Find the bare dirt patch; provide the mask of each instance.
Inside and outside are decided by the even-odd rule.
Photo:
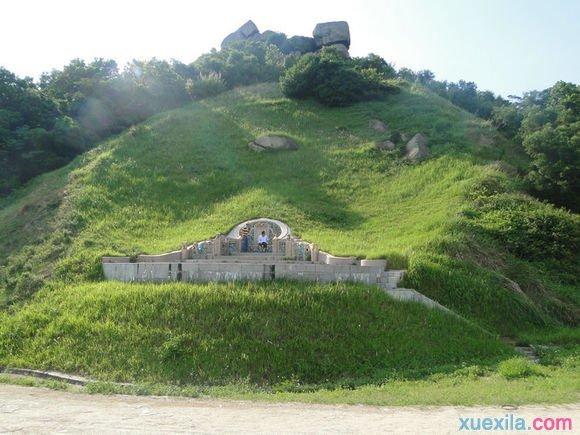
[[[219,432],[304,433],[322,432],[347,433],[456,433],[459,427],[459,417],[503,417],[508,413],[523,417],[530,422],[533,417],[561,416],[572,417],[577,424],[580,413],[580,404],[551,406],[497,407],[402,407],[338,406],[299,404],[271,404],[252,402],[188,399],[162,397],[106,396],[48,390],[43,388],[8,385],[0,385],[0,432],[22,431],[27,432],[172,432],[176,433],[191,432],[215,433]]]

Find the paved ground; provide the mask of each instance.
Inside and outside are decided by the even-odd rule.
[[[504,417],[507,413],[530,420],[534,417],[564,416],[573,418],[573,423],[580,424],[580,405],[544,406],[528,406],[520,408],[482,407],[467,408],[459,407],[401,407],[333,406],[297,404],[270,404],[247,402],[169,398],[161,397],[105,396],[63,392],[40,388],[9,385],[0,385],[0,432],[91,432],[95,433],[116,432],[199,432],[208,433],[225,432],[296,433],[331,432],[354,433],[455,433],[459,427],[459,417]]]

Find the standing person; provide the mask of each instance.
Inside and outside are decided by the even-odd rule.
[[[240,229],[240,236],[242,237],[241,248],[241,252],[248,252],[249,240],[248,236],[250,231],[249,227],[246,223],[246,225]]]
[[[259,242],[258,244],[260,248],[261,248],[263,252],[267,252],[268,247],[269,239],[264,230],[262,232],[259,238]]]

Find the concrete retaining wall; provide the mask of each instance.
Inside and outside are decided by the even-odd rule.
[[[344,264],[329,265],[325,264],[275,261],[263,264],[259,263],[205,262],[181,262],[103,263],[104,274],[106,279],[126,282],[139,281],[149,282],[188,281],[195,282],[249,280],[290,279],[323,282],[337,282],[346,281],[359,282],[367,284],[378,284],[385,288],[395,288],[402,274],[397,271],[384,271],[381,265],[375,267]]]
[[[302,281],[323,282],[357,282],[372,285],[377,285],[394,298],[400,300],[417,302],[432,308],[438,309],[448,312],[452,312],[435,301],[412,289],[398,288],[398,284],[404,274],[404,270],[384,270],[384,263],[378,262],[365,265],[335,264],[322,264],[302,262],[287,262],[273,259],[270,263],[248,262],[221,262],[214,260],[193,260],[182,262],[151,262],[133,263],[103,262],[103,268],[106,279],[127,282],[170,282],[174,281],[195,282],[254,281],[278,279],[289,279]]]

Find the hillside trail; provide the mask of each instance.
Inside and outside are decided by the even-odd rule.
[[[571,417],[576,424],[580,415],[580,404],[548,406],[544,405],[533,405],[518,407],[497,407],[489,406],[467,407],[448,406],[438,407],[389,407],[346,405],[326,405],[287,403],[265,403],[244,401],[206,400],[169,397],[109,396],[58,391],[35,387],[25,387],[13,385],[0,385],[0,433],[23,432],[29,433],[48,432],[140,433],[144,432],[199,433],[368,433],[456,433],[460,426],[459,417],[489,417],[504,418],[509,414],[525,418],[528,424],[535,417]]]

